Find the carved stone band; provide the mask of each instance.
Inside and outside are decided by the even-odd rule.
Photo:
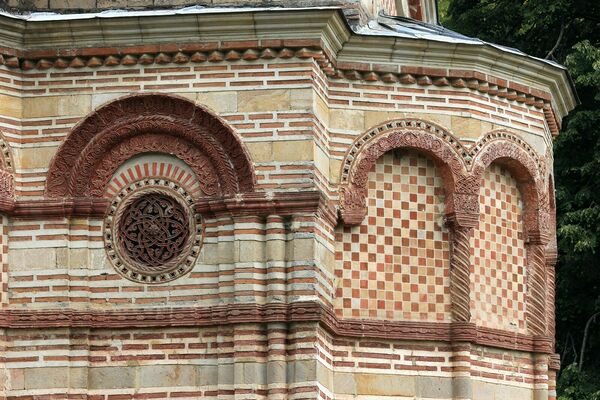
[[[192,207],[193,199],[178,184],[162,179],[143,179],[125,188],[114,197],[105,220],[104,233],[105,246],[109,259],[119,274],[132,281],[142,283],[161,283],[170,281],[184,275],[192,269],[199,254],[202,243],[202,222],[199,214],[194,214]]]

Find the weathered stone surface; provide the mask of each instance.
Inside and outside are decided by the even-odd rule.
[[[453,382],[452,378],[417,376],[415,380],[416,384],[416,394],[419,398],[434,399],[444,399],[453,397]]]
[[[47,168],[51,161],[56,151],[57,147],[49,146],[51,147],[27,148],[15,149],[14,152],[17,158],[17,165],[22,168],[26,169],[33,168]]]
[[[132,388],[136,387],[136,383],[138,371],[136,367],[115,366],[113,367],[93,367],[89,369],[89,388],[93,390],[101,389]]]
[[[197,93],[196,100],[199,104],[204,105],[219,113],[228,113],[237,111],[237,106],[238,102],[237,98],[238,94],[234,91],[220,91],[216,92],[207,92]]]
[[[416,396],[415,377],[398,375],[384,374],[379,375],[375,374],[368,374],[358,373],[355,376],[357,395],[374,396]]]
[[[144,366],[140,367],[140,387],[162,387],[193,386],[196,382],[196,368],[192,365],[178,365],[162,365]]]
[[[358,132],[362,132],[365,128],[365,114],[363,110],[359,110],[332,109],[330,112],[330,126],[332,129],[353,131]]]
[[[20,118],[22,114],[22,99],[16,96],[4,95],[0,95],[0,115],[10,117],[16,118]]]
[[[8,254],[8,260],[12,270],[19,271],[49,269],[56,268],[57,259],[56,250],[53,248],[42,248],[40,249],[30,248],[28,249],[11,249]]]
[[[239,112],[259,112],[283,110],[289,110],[291,105],[290,100],[290,90],[285,90],[275,89],[273,90],[255,90],[238,92],[237,101],[237,108]]]
[[[305,141],[292,140],[288,141],[280,141],[272,143],[273,149],[273,156],[275,161],[301,161],[312,160],[313,156],[313,145],[312,141]]]

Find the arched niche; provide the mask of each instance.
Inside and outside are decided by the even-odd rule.
[[[547,188],[541,158],[520,140],[508,132],[494,132],[485,136],[477,146],[471,171],[474,181],[479,183],[477,188],[480,198],[480,220],[474,234],[472,247],[475,257],[472,261],[474,272],[471,277],[471,304],[475,322],[491,328],[516,331],[536,335],[544,334],[546,330],[545,312],[546,306],[547,278],[545,268],[545,246],[550,234]],[[517,207],[518,200],[523,204]],[[499,293],[494,287],[502,289]]]
[[[437,322],[450,321],[454,313],[450,279],[452,225],[446,224],[446,217],[462,211],[455,206],[457,183],[467,179],[466,168],[460,154],[468,152],[452,134],[435,124],[423,120],[402,119],[387,122],[373,128],[356,139],[344,158],[341,172],[340,205],[341,224],[336,228],[336,275],[337,281],[335,307],[338,316],[348,318],[365,318]]]
[[[106,186],[119,167],[130,158],[143,153],[159,153],[170,154],[186,163],[204,184],[203,191],[206,196],[231,196],[237,193],[254,191],[255,175],[250,157],[239,137],[227,123],[207,109],[181,97],[163,94],[137,94],[118,99],[96,110],[76,125],[59,148],[52,161],[48,172],[45,195],[50,198],[67,197],[103,197]]]

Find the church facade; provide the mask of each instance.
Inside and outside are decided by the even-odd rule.
[[[141,0],[8,0],[0,17],[0,209],[2,232],[0,283],[0,399],[28,399],[365,399],[554,399],[559,358],[554,351],[554,269],[556,250],[552,141],[576,98],[564,67],[513,50],[459,35],[438,26],[434,1],[208,1],[195,4]]]

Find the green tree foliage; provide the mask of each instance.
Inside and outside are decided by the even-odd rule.
[[[557,230],[559,246],[559,261],[557,267],[557,350],[560,354],[563,368],[558,382],[559,400],[600,400],[600,317],[588,322],[593,315],[600,311],[600,0],[439,0],[442,25],[462,33],[496,43],[518,48],[532,55],[553,60],[566,65],[576,86],[581,103],[563,122],[563,129],[555,143],[555,177],[557,204]],[[585,328],[589,324],[582,368],[579,367]]]

